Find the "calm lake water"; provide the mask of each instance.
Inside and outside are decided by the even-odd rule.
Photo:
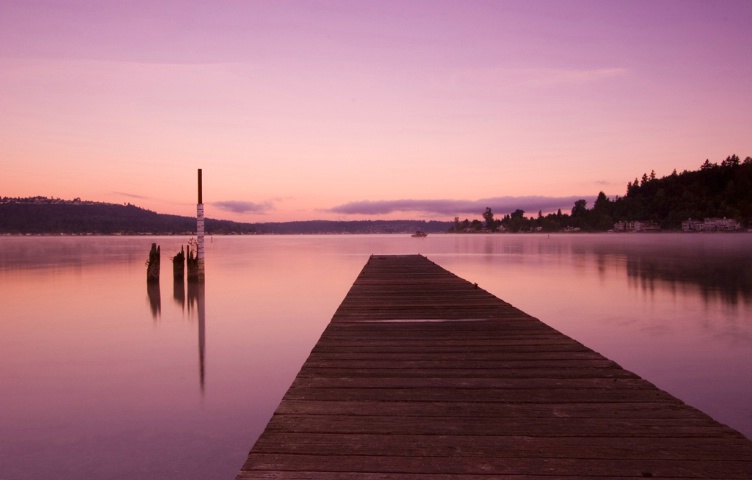
[[[232,479],[370,254],[419,253],[576,339],[724,423],[752,438],[752,234],[464,235],[431,235],[423,239],[406,236],[292,236],[214,237],[206,240],[206,284],[201,290],[173,284],[170,259],[188,239],[179,237],[0,237],[0,479]],[[147,289],[144,266],[152,241],[162,248],[162,281],[158,288]]]

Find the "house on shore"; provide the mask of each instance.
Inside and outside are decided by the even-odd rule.
[[[613,230],[616,232],[641,232],[660,231],[660,227],[657,223],[650,221],[622,221],[620,222],[615,222]]]
[[[727,231],[737,231],[741,229],[739,222],[734,219],[729,219],[725,218],[706,218],[701,221],[697,220],[689,219],[682,222],[682,229],[684,232]]]

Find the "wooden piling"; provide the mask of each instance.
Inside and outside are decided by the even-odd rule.
[[[147,283],[159,283],[161,257],[160,252],[160,247],[156,243],[152,243],[151,248],[149,253],[149,257],[146,263],[147,269]]]
[[[182,281],[184,280],[185,272],[185,254],[182,244],[181,246],[181,251],[176,254],[172,259],[173,265],[173,277],[175,282]]]
[[[187,269],[187,278],[188,282],[200,282],[201,278],[199,274],[199,267],[197,243],[195,239],[191,239],[187,247],[186,265]]]

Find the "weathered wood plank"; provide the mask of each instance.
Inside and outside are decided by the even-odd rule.
[[[266,428],[270,431],[293,433],[323,433],[340,434],[371,433],[401,435],[411,434],[424,435],[461,435],[482,436],[499,435],[552,437],[620,436],[624,437],[661,438],[711,437],[732,434],[726,426],[710,422],[705,418],[686,418],[679,422],[674,419],[628,418],[595,419],[583,417],[578,418],[556,417],[549,418],[535,417],[506,417],[501,421],[493,422],[487,417],[448,416],[444,417],[393,416],[382,415],[357,417],[357,421],[337,415],[274,415]]]
[[[523,366],[516,368],[512,367],[478,368],[477,364],[460,365],[456,364],[448,365],[444,364],[444,368],[410,368],[392,364],[378,368],[371,366],[359,368],[353,367],[343,368],[331,363],[327,366],[307,364],[299,373],[297,377],[338,378],[425,378],[429,377],[438,378],[521,378],[530,379],[534,378],[549,379],[586,378],[609,379],[616,379],[639,378],[634,374],[625,370],[606,367],[592,367],[581,365],[566,367],[543,367],[533,368],[526,366],[523,361]]]
[[[284,397],[291,399],[364,401],[373,400],[385,402],[399,401],[430,402],[504,402],[527,403],[589,402],[594,403],[637,402],[654,403],[660,400],[675,401],[674,397],[663,391],[650,389],[609,390],[587,389],[535,389],[523,390],[447,388],[373,389],[337,388],[300,388],[292,386]]]
[[[356,456],[334,455],[327,456],[290,454],[266,454],[250,452],[248,463],[260,470],[304,470],[336,472],[348,472],[411,473],[428,475],[443,474],[524,475],[578,476],[583,475],[639,478],[673,476],[680,478],[714,478],[737,479],[748,478],[752,473],[748,463],[743,461],[720,461],[653,459],[612,459],[564,458],[540,456],[522,458],[486,456],[465,458],[433,456],[413,457],[391,456],[387,459],[381,456],[365,455]],[[725,477],[718,477],[718,468],[723,470]]]
[[[494,361],[502,361],[549,360],[553,362],[569,360],[597,361],[605,358],[591,351],[570,351],[566,352],[556,351],[542,351],[534,349],[518,349],[512,351],[454,352],[444,352],[439,357],[433,352],[366,353],[351,352],[345,353],[313,352],[310,357],[319,360],[328,360],[346,362],[357,360],[364,360],[377,362],[382,359],[396,362],[423,361],[466,362],[475,362],[479,365]]]
[[[699,457],[724,461],[738,461],[737,453],[728,450],[730,444],[742,449],[749,448],[745,441],[741,439],[736,442],[715,442],[704,437],[677,438],[669,444],[656,448],[653,439],[645,437],[602,437],[590,436],[568,437],[502,436],[482,436],[458,435],[448,436],[405,434],[348,434],[338,435],[310,433],[276,433],[272,435],[263,435],[257,442],[253,450],[259,453],[273,454],[286,452],[307,455],[443,456],[450,457],[477,457],[494,456],[498,458],[524,458],[540,456],[541,451],[554,458],[576,458],[638,460],[650,459],[695,460]]]
[[[570,418],[655,418],[660,419],[673,418],[707,419],[707,415],[695,409],[686,409],[683,405],[663,402],[655,403],[631,403],[625,402],[609,403],[528,403],[474,402],[411,402],[345,401],[333,400],[325,401],[284,399],[277,409],[277,413],[291,415],[331,415],[354,416],[368,415],[442,417],[453,416],[457,417],[468,416],[478,418],[494,418],[500,420],[508,417],[545,418],[559,417]]]
[[[468,374],[463,376],[440,377],[436,376],[412,377],[340,377],[300,376],[293,382],[292,387],[302,389],[306,388],[315,389],[423,389],[427,388],[485,390],[517,390],[566,389],[630,390],[643,389],[653,391],[653,385],[639,378],[616,378],[612,377],[600,378],[560,378],[546,377],[542,378],[526,376],[522,378],[472,377],[472,370],[467,370]]]
[[[616,364],[609,360],[595,357],[580,359],[563,358],[559,355],[554,356],[548,355],[542,357],[532,358],[527,354],[525,359],[495,360],[480,361],[473,359],[462,362],[447,360],[415,360],[365,359],[349,358],[346,362],[339,358],[328,358],[331,356],[311,354],[301,373],[309,369],[315,369],[319,371],[334,370],[346,371],[369,370],[387,373],[392,370],[401,370],[406,372],[417,371],[429,371],[441,375],[446,371],[461,369],[465,372],[469,367],[478,375],[483,375],[483,371],[490,371],[501,376],[517,374],[524,375],[526,370],[532,372],[537,371],[556,370],[571,371],[596,369],[605,373],[617,372],[622,369],[615,368]],[[621,370],[625,376],[633,376],[633,373]]]
[[[251,472],[241,471],[237,478],[238,480],[259,479],[290,480],[382,480],[386,479],[393,480],[425,480],[428,476],[424,474],[393,473],[349,472],[328,472],[299,470],[295,471],[258,471]],[[485,475],[445,474],[431,474],[429,478],[439,480],[488,480],[492,478],[496,480],[550,480],[554,478],[570,478],[580,480],[624,480],[625,476],[584,476],[580,475],[564,477],[560,475],[553,477],[549,475],[504,475],[494,474],[493,476]],[[688,477],[670,477],[662,476],[662,480],[682,480]]]
[[[407,480],[428,478],[466,480],[485,478],[543,479],[556,478],[598,479],[631,477],[690,478],[752,478],[752,442],[734,430],[719,423],[565,335],[420,256],[371,256],[252,450],[237,478]]]

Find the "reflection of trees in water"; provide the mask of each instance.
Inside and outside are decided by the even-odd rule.
[[[594,250],[599,271],[603,271],[606,265],[625,262],[627,276],[645,290],[652,291],[664,284],[672,290],[686,286],[693,286],[698,288],[704,300],[718,299],[727,304],[736,305],[742,302],[752,303],[752,254],[741,250],[725,251],[719,248],[708,251],[701,248],[684,248],[680,246],[660,245],[643,245],[631,246],[627,245],[595,246]],[[622,260],[615,262],[617,258]]]
[[[474,253],[482,253],[488,255],[508,255],[507,260],[551,256],[557,259],[568,259],[574,269],[587,269],[593,261],[599,275],[604,278],[610,275],[621,275],[625,268],[631,286],[650,292],[660,289],[672,291],[695,287],[705,302],[718,300],[728,305],[735,306],[741,303],[752,303],[752,236],[745,234],[721,234],[619,234],[589,235],[487,236],[484,243],[464,242],[461,247]]]
[[[741,257],[719,258],[678,258],[674,257],[662,258],[634,255],[627,255],[626,268],[628,276],[639,280],[642,286],[648,285],[652,291],[656,280],[669,283],[673,287],[684,284],[689,284],[699,287],[700,292],[706,301],[719,297],[724,303],[735,305],[741,302],[752,303],[752,273],[750,269],[749,260]]]

